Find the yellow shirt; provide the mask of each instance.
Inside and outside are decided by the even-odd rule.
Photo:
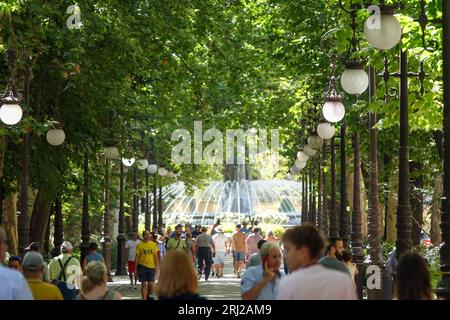
[[[140,256],[139,257],[138,260],[138,264],[143,265],[143,266],[152,269],[156,268],[155,267],[154,254],[157,253],[158,249],[156,244],[152,241],[147,241],[149,242],[142,242],[137,245],[136,250],[136,255]]]
[[[34,299],[37,300],[63,300],[63,298],[62,294],[58,288],[54,285],[44,282],[41,280],[35,280],[27,279],[28,283],[33,295]]]

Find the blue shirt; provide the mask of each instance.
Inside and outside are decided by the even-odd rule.
[[[33,296],[28,284],[23,275],[18,271],[6,268],[0,265],[0,300],[33,300]]]
[[[90,262],[95,261],[104,262],[104,259],[102,255],[96,252],[95,253],[91,253],[86,256],[86,264],[88,264]]]
[[[248,291],[255,287],[263,278],[264,271],[262,265],[258,265],[253,267],[247,268],[243,275],[241,279],[241,295]],[[267,283],[260,292],[256,299],[257,300],[275,300],[278,294],[280,281],[284,275],[278,272],[278,276],[274,280]]]

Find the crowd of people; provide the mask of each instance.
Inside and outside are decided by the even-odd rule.
[[[203,276],[206,282],[211,276],[224,277],[226,256],[230,254],[233,260],[234,277],[240,278],[240,291],[243,300],[329,300],[357,300],[355,280],[358,271],[350,252],[341,239],[325,239],[315,226],[307,224],[288,228],[279,240],[272,231],[268,231],[265,237],[256,223],[249,229],[245,223],[236,225],[235,231],[227,236],[219,221],[211,228],[201,226],[179,225],[172,231],[170,227],[163,231],[143,231],[141,237],[135,232],[131,233],[131,238],[125,243],[130,284],[129,289],[136,289],[139,280],[142,300],[199,300],[206,299],[198,294],[198,283]],[[89,244],[88,251],[80,262],[73,254],[73,245],[65,240],[60,246],[60,254],[52,259],[47,265],[44,261],[39,243],[30,243],[24,256],[10,256],[4,265],[7,243],[6,234],[0,226],[0,300],[121,300],[121,294],[107,286],[108,275],[103,256],[97,252],[99,246],[95,243]],[[398,262],[396,268],[395,299],[433,299],[430,275],[425,259],[416,253],[406,253]]]

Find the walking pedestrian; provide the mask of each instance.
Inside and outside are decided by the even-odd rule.
[[[54,285],[49,283],[42,280],[42,274],[44,271],[44,266],[45,264],[42,255],[39,253],[34,251],[30,251],[24,256],[23,265],[24,275],[33,294],[34,300],[64,300],[61,291]]]
[[[411,252],[402,255],[398,261],[395,291],[395,297],[399,300],[431,300],[435,298],[433,294],[430,273],[426,261],[423,257],[416,253]]]
[[[280,272],[280,268],[282,260],[282,253],[278,244],[273,242],[267,242],[262,245],[260,252],[262,264],[247,268],[242,277],[241,286],[241,295],[243,300],[275,300],[278,294],[280,286],[280,282],[284,275]]]
[[[241,225],[239,224],[237,225],[236,226],[236,231],[233,233],[231,246],[234,253],[234,258],[235,258],[234,262],[235,272],[238,278],[240,278],[243,265],[244,261],[245,261],[246,243],[246,239],[245,235],[241,230]]]
[[[218,226],[216,229],[217,232],[212,238],[214,244],[215,250],[214,264],[215,266],[215,273],[218,278],[223,276],[224,270],[225,256],[228,250],[227,248],[227,244],[228,240],[225,234],[222,226]]]
[[[275,236],[273,231],[271,230],[270,229],[267,233],[267,236],[265,240],[269,242],[273,242],[277,243],[281,242],[279,241],[281,240],[276,237]]]
[[[104,263],[104,259],[102,255],[101,254],[97,252],[98,247],[97,243],[93,242],[90,242],[88,246],[88,254],[83,258],[82,265],[82,271],[84,272],[88,263],[92,261],[99,261]]]
[[[32,242],[25,250],[28,252],[36,252],[41,254],[42,255],[40,243],[36,242]],[[45,282],[50,282],[48,266],[47,265],[44,260],[44,270],[41,274],[41,279]]]
[[[208,229],[206,227],[202,227],[202,232],[197,238],[195,244],[197,254],[198,272],[198,279],[200,280],[203,273],[205,277],[205,281],[208,281],[210,273],[212,262],[212,254],[215,250],[214,243],[211,236],[207,233]]]
[[[29,286],[26,280],[21,272],[4,267],[0,262],[0,300],[33,300],[33,296]],[[0,260],[2,263],[5,259],[5,255],[7,251],[7,240],[6,233],[2,227],[0,227]]]
[[[93,260],[87,264],[85,274],[82,278],[81,285],[81,292],[77,295],[76,300],[121,300],[122,298],[121,294],[118,292],[108,288],[107,285],[107,278],[108,280],[106,265],[102,262],[97,260]]]
[[[250,256],[250,257],[247,264],[247,268],[252,267],[258,265],[262,263],[261,257],[260,250],[263,244],[267,242],[266,240],[260,240],[257,245],[258,250],[259,251]]]
[[[141,294],[143,300],[147,300],[149,294],[151,295],[155,278],[155,275],[158,269],[158,257],[157,253],[158,249],[156,243],[150,240],[150,232],[146,229],[143,233],[143,241],[137,245],[136,250],[136,275],[141,283]]]
[[[197,291],[198,285],[194,267],[188,256],[184,251],[170,250],[166,254],[161,263],[159,279],[155,286],[155,294],[158,298],[158,300],[206,300],[206,299],[198,295]]]
[[[72,244],[68,241],[64,241],[61,245],[60,250],[61,250],[61,254],[51,260],[48,267],[49,269],[49,275],[52,283],[58,286],[62,293],[65,300],[74,300],[78,291],[76,290],[80,288],[80,283],[82,272],[80,263],[76,257],[72,256],[73,248]]]
[[[181,227],[177,227],[172,238],[170,238],[167,244],[167,251],[173,250],[184,251],[187,253],[187,248],[185,240],[181,239],[182,232]]]
[[[285,250],[285,255],[290,274],[281,280],[279,293],[277,299],[282,300],[353,300],[357,299],[354,283],[350,277],[342,272],[330,269],[325,267],[318,262],[319,257],[324,247],[324,241],[316,228],[311,224],[306,224],[286,230],[282,238]]]
[[[252,234],[248,235],[245,242],[247,250],[247,256],[246,261],[248,261],[249,257],[254,254],[258,252],[258,250],[257,245],[260,240],[263,240],[263,238],[260,234],[261,229],[258,227],[254,227],[252,231],[253,231]]]
[[[327,245],[326,250],[326,256],[322,257],[319,261],[324,267],[332,269],[343,272],[350,275],[348,268],[346,267],[344,263],[338,260],[336,255],[337,253],[336,243],[331,243]]]
[[[13,269],[21,273],[23,272],[22,264],[20,256],[10,256],[8,260],[8,268]]]
[[[131,239],[126,242],[125,246],[126,250],[126,254],[128,258],[128,272],[130,281],[130,285],[129,288],[132,289],[133,285],[133,277],[134,279],[134,289],[137,289],[137,284],[138,278],[136,274],[136,262],[135,264],[136,256],[136,249],[137,245],[142,241],[138,239],[138,236],[136,232],[132,232],[131,235]]]
[[[357,273],[358,275],[358,270],[356,265],[352,260],[352,253],[348,250],[344,250],[343,254],[342,255],[344,263],[348,270],[353,280],[355,280]]]

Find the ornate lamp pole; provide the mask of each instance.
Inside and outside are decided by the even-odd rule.
[[[440,281],[436,290],[436,294],[450,301],[450,63],[450,1],[444,0],[442,2],[443,52],[443,96],[444,100],[443,123],[443,164],[444,172],[443,195],[441,199],[441,221],[442,245],[440,249],[440,269],[442,276]]]
[[[347,203],[346,176],[346,123],[344,119],[341,125],[340,150],[340,216],[339,233],[341,238],[342,238],[345,246],[349,245],[349,215],[347,211]]]
[[[81,234],[82,242],[80,246],[81,252],[81,261],[83,261],[84,256],[88,254],[88,249],[90,238],[89,212],[89,155],[87,150],[84,156],[83,179],[83,200],[82,223],[82,227]]]
[[[124,166],[123,161],[120,161],[120,171],[119,194],[119,211],[117,245],[117,256],[116,271],[115,275],[126,275],[127,273],[125,266],[126,257],[125,256],[125,242],[126,238],[125,233],[125,226],[124,203],[124,189],[125,181]]]
[[[330,170],[331,180],[331,187],[330,194],[331,192],[330,211],[330,238],[337,238],[339,235],[339,224],[336,199],[336,172],[335,163],[336,165],[335,156],[335,138],[333,137],[330,142],[331,146],[331,166]]]

